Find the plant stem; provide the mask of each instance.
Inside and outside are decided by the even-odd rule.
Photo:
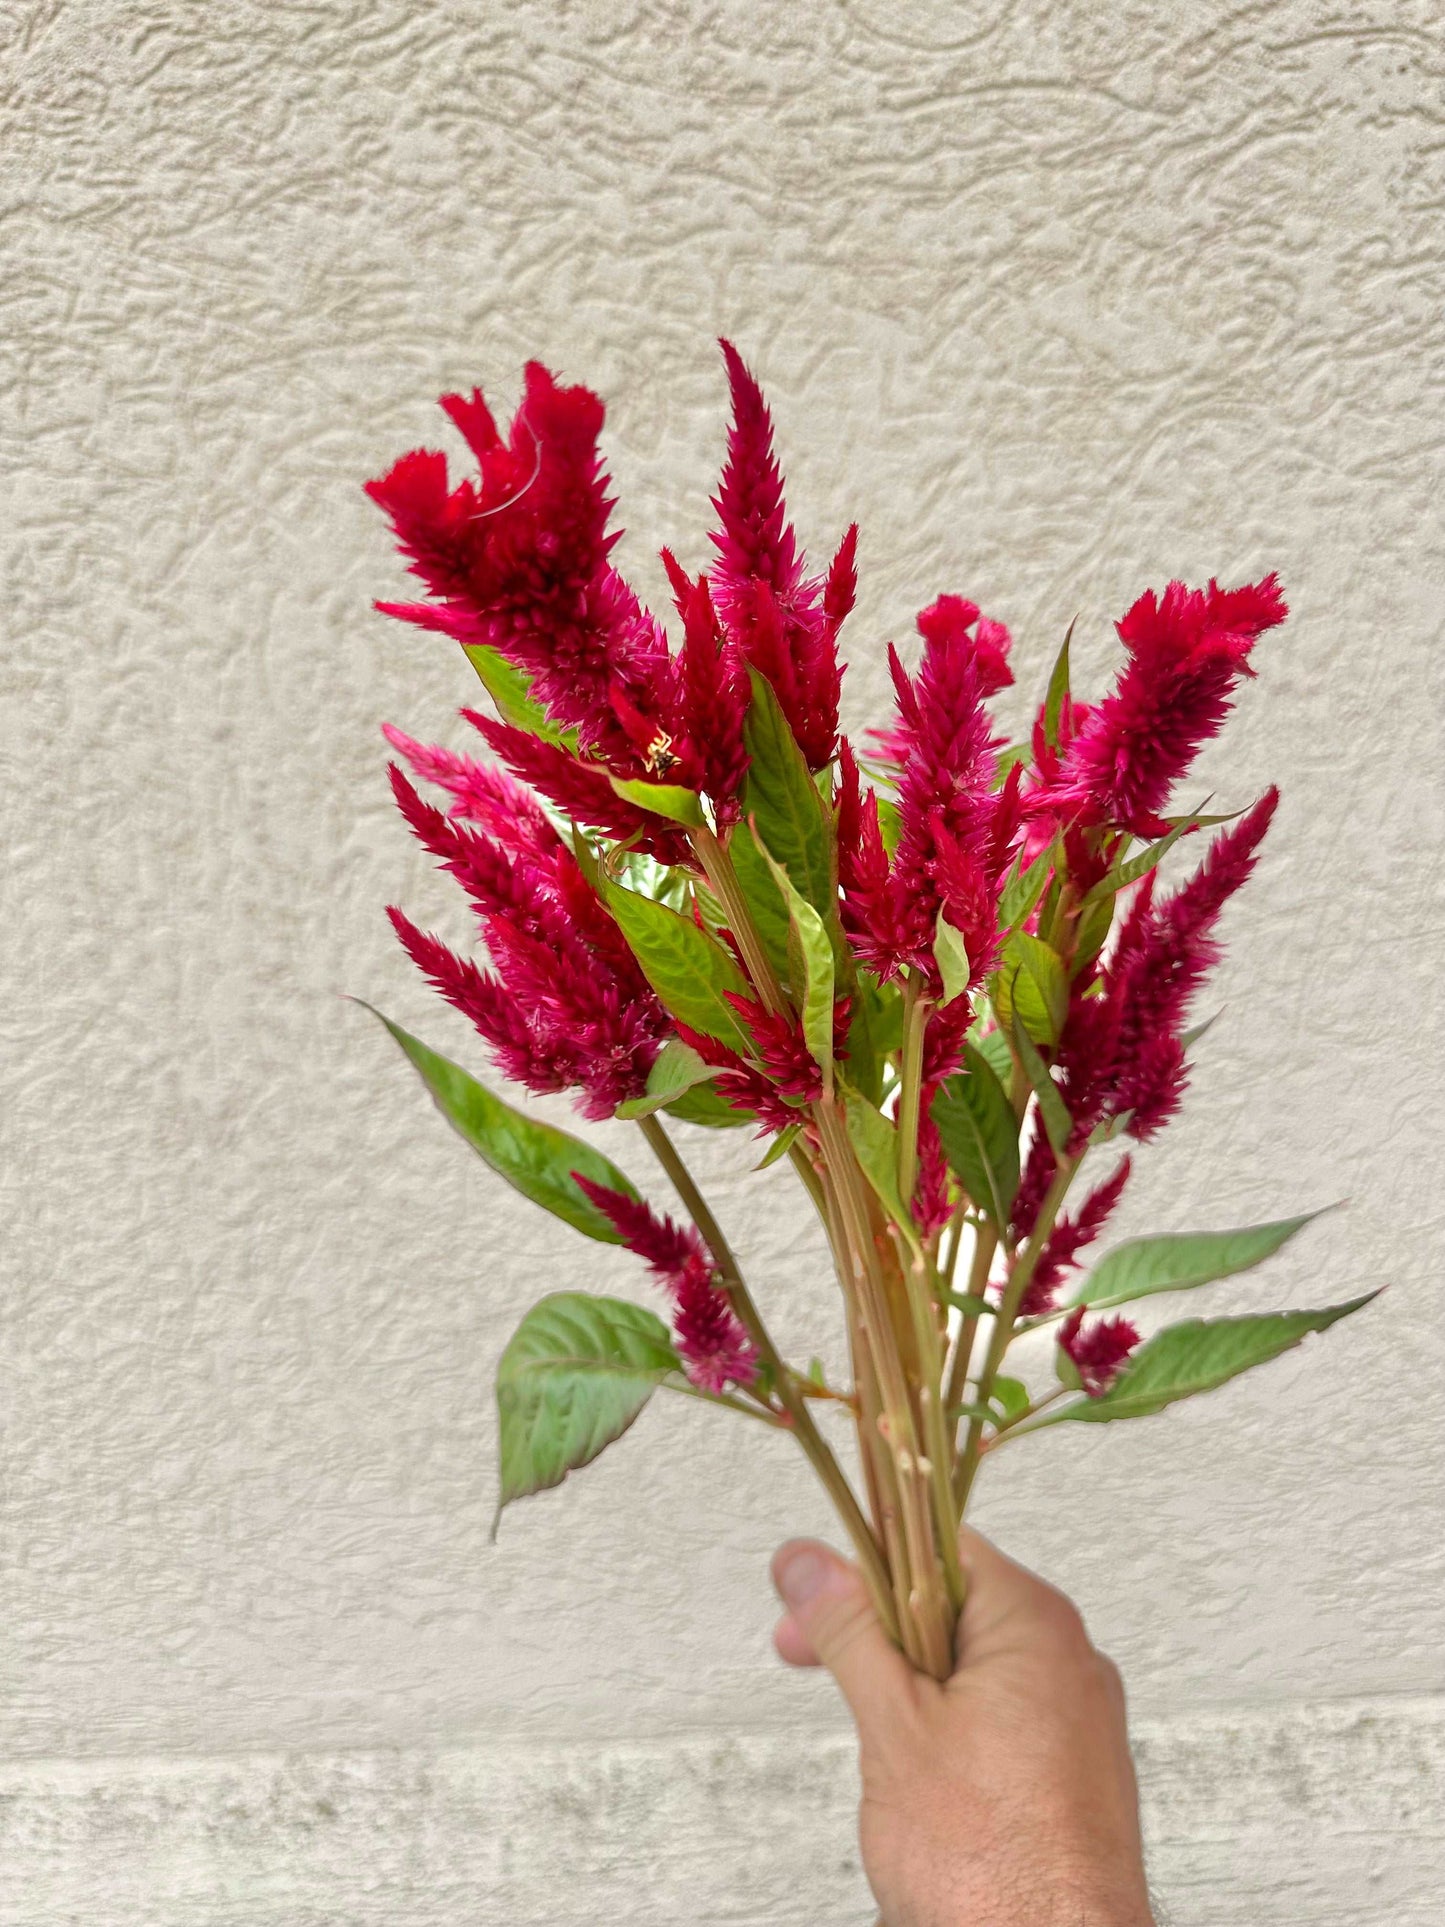
[[[833,1453],[820,1433],[771,1337],[741,1275],[740,1269],[716,1220],[656,1115],[636,1120],[723,1273],[724,1287],[761,1358],[771,1371],[776,1388],[800,1444],[826,1488],[853,1543],[881,1620],[896,1640],[899,1630],[889,1591],[888,1576],[878,1544]]]
[[[911,975],[902,988],[904,1019],[900,1071],[900,1085],[895,1117],[898,1152],[897,1165],[899,1194],[905,1208],[910,1207],[917,1179],[917,1155],[921,1097],[921,1069],[925,1028],[931,1004]]]
[[[992,1438],[980,1447],[980,1456],[993,1450],[1003,1439],[1012,1435],[1017,1428],[1023,1427],[1040,1412],[1068,1394],[1070,1388],[1060,1385],[1031,1403],[1014,1418],[997,1427]]]
[[[964,1317],[956,1337],[944,1392],[944,1403],[946,1411],[953,1411],[962,1401],[972,1355],[975,1348],[980,1319]],[[990,1268],[998,1243],[998,1229],[990,1223],[977,1228],[966,1296],[982,1304],[985,1298]]]
[[[710,1393],[690,1384],[662,1379],[659,1388],[680,1395],[686,1396],[709,1405],[727,1407],[775,1429],[789,1430],[786,1420],[762,1405],[748,1403],[737,1396],[726,1393]]]
[[[1015,1263],[997,1311],[993,1334],[977,1384],[977,1405],[986,1405],[1012,1336],[1015,1318],[1072,1179],[1083,1157],[1062,1157],[1032,1226],[1024,1253]],[[966,1505],[979,1462],[983,1419],[977,1415],[971,1417],[964,1450],[954,1479],[960,1513]]]
[[[700,826],[690,830],[691,841],[712,890],[727,915],[728,926],[739,946],[752,981],[765,1008],[776,1014],[787,1010],[787,1004],[777,977],[759,937],[728,852],[710,828]]]

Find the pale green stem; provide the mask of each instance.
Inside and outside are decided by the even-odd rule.
[[[965,1315],[956,1337],[944,1394],[945,1410],[953,1412],[962,1401],[977,1335],[980,1318]],[[998,1230],[990,1223],[977,1228],[966,1297],[983,1307],[991,1264],[998,1242]]]
[[[817,1427],[751,1296],[724,1235],[682,1159],[658,1119],[654,1116],[638,1119],[639,1126],[689,1212],[722,1273],[724,1289],[764,1363],[769,1367],[776,1389],[801,1446],[827,1490],[852,1541],[881,1620],[896,1640],[898,1633],[885,1565],[877,1542],[836,1459]]]
[[[905,1209],[910,1207],[917,1179],[917,1160],[921,1097],[921,1069],[925,1028],[931,1005],[911,978],[903,988],[904,1019],[899,1091],[896,1116],[898,1190]]]
[[[1022,1256],[1016,1261],[999,1306],[991,1340],[977,1383],[976,1405],[986,1406],[1012,1335],[1015,1318],[1073,1176],[1082,1160],[1081,1156],[1075,1159],[1061,1158],[1030,1233],[1028,1244]],[[977,1414],[968,1420],[968,1435],[955,1479],[960,1515],[967,1503],[979,1461],[983,1419]]]

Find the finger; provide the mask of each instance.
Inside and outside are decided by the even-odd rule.
[[[780,1653],[793,1664],[821,1664],[832,1673],[862,1733],[883,1726],[908,1704],[915,1678],[907,1662],[888,1637],[876,1615],[864,1581],[858,1569],[819,1542],[793,1541],[781,1548],[771,1564],[774,1583],[788,1610],[775,1635]]]
[[[965,1526],[960,1533],[960,1558],[966,1585],[965,1603],[958,1630],[958,1649],[961,1667],[979,1663],[1021,1646],[1036,1650],[1041,1640],[1054,1645],[1087,1645],[1087,1635],[1079,1611],[1065,1595],[1029,1569],[1011,1559],[974,1529]]]

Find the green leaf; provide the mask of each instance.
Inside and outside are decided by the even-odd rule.
[[[1248,1270],[1273,1254],[1321,1213],[1317,1211],[1290,1218],[1223,1232],[1166,1234],[1130,1240],[1109,1252],[1080,1284],[1068,1303],[1101,1308],[1125,1303],[1156,1293],[1194,1288]]]
[[[854,1089],[846,1088],[846,1121],[849,1138],[864,1174],[894,1221],[902,1228],[911,1227],[911,1218],[902,1201],[897,1182],[897,1134],[894,1124]]]
[[[1049,747],[1058,747],[1064,706],[1070,692],[1070,646],[1077,615],[1069,626],[1052,670],[1044,704],[1044,731]]]
[[[1163,1329],[1137,1351],[1105,1394],[1063,1405],[1040,1421],[1040,1426],[1071,1420],[1095,1422],[1150,1416],[1176,1401],[1211,1389],[1299,1344],[1308,1335],[1325,1329],[1369,1303],[1379,1292],[1372,1292],[1323,1310],[1261,1314],[1211,1320],[1189,1320]]]
[[[1001,893],[999,903],[999,928],[1012,931],[1025,920],[1037,904],[1049,882],[1060,853],[1058,839],[1054,839],[1021,874],[1011,874]]]
[[[734,1109],[710,1081],[691,1087],[665,1106],[666,1116],[707,1128],[722,1129],[739,1128],[753,1121],[750,1111]]]
[[[891,861],[896,853],[902,834],[902,818],[897,802],[891,797],[878,795],[879,829],[885,852]]]
[[[1087,892],[1082,900],[1082,906],[1086,909],[1140,880],[1156,866],[1180,838],[1197,827],[1204,820],[1196,815],[1180,820],[1160,839],[1130,859],[1115,866]]]
[[[692,1029],[745,1053],[750,1047],[733,1010],[724,1000],[724,991],[748,995],[748,985],[725,948],[688,918],[660,903],[614,884],[608,884],[604,897],[649,983],[671,1014]]]
[[[767,1151],[753,1170],[760,1171],[768,1168],[785,1157],[800,1134],[801,1124],[789,1126],[775,1136]]]
[[[751,669],[752,699],[744,727],[744,742],[751,758],[743,795],[743,817],[752,820],[762,845],[788,874],[796,890],[830,925],[836,918],[837,885],[830,814],[810,776],[807,765],[765,676]]]
[[[1007,1033],[1001,1028],[996,1027],[972,1039],[975,1046],[1006,1090],[1011,1079],[1013,1067],[1013,1058],[1009,1046]]]
[[[790,965],[789,948],[790,921],[786,902],[774,878],[768,859],[745,819],[736,825],[729,840],[728,853],[761,942],[780,982],[788,981]],[[719,905],[717,922],[724,925],[728,919]]]
[[[700,801],[696,793],[684,787],[623,778],[609,776],[612,788],[621,797],[646,810],[688,827],[701,826],[704,822]]]
[[[1069,999],[1068,978],[1060,957],[1047,943],[1028,933],[1017,930],[1007,939],[994,984],[993,1004],[1001,1026],[1009,1030],[1016,1014],[1022,1026],[1036,1043],[1056,1044],[1067,1014]]]
[[[1099,955],[1108,937],[1116,907],[1116,894],[1111,892],[1083,910],[1078,919],[1072,970],[1075,978]]]
[[[1007,746],[998,754],[992,787],[995,791],[1001,789],[1010,772],[1016,765],[1025,764],[1031,759],[1031,744],[1027,742],[1019,742]]]
[[[835,990],[833,946],[818,911],[799,893],[786,869],[762,846],[759,847],[787,907],[789,919],[789,978],[799,1011],[804,1038],[814,1059],[824,1073],[825,1089],[831,1079],[833,1060],[833,1013]]]
[[[941,908],[937,915],[933,951],[942,981],[942,1002],[948,1003],[967,992],[971,971],[971,965],[962,934],[947,921]]]
[[[1224,1006],[1219,1011],[1183,1032],[1180,1039],[1182,1047],[1187,1051],[1209,1031],[1223,1013]]]
[[[965,1045],[963,1070],[943,1081],[933,1103],[931,1114],[938,1131],[948,1163],[977,1207],[987,1211],[999,1228],[1006,1224],[1020,1180],[1018,1123],[1003,1086],[986,1056],[970,1043]]]
[[[490,644],[462,644],[463,650],[504,721],[548,742],[575,750],[577,746],[576,730],[562,728],[552,722],[531,694],[531,679]]]
[[[651,1311],[624,1301],[565,1291],[544,1297],[526,1314],[503,1353],[497,1370],[496,1393],[500,1427],[500,1492],[497,1513],[517,1499],[560,1484],[569,1472],[590,1462],[633,1423],[658,1383],[681,1367],[666,1327]]]
[[[1005,1421],[1013,1420],[1026,1410],[1032,1401],[1028,1388],[1022,1381],[1010,1377],[1000,1376],[995,1379],[992,1391],[992,1401],[998,1405]]]
[[[645,1095],[619,1103],[615,1115],[620,1119],[631,1120],[650,1115],[668,1105],[693,1087],[711,1081],[717,1074],[717,1068],[709,1065],[689,1046],[675,1037],[664,1044],[648,1075]]]
[[[639,1194],[622,1172],[590,1144],[511,1107],[454,1063],[430,1049],[370,1005],[362,1003],[383,1024],[413,1064],[444,1117],[491,1168],[525,1196],[594,1239],[608,1243],[621,1243],[619,1232],[574,1181],[573,1171],[635,1200]]]
[[[1014,1041],[1020,1060],[1038,1099],[1040,1115],[1051,1146],[1057,1156],[1062,1156],[1072,1132],[1073,1120],[1047,1066],[1021,1024],[1015,1023],[1013,1033]]]

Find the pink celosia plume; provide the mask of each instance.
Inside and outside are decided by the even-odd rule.
[[[646,1261],[654,1278],[673,1298],[673,1324],[678,1351],[690,1381],[714,1393],[732,1382],[746,1387],[756,1379],[757,1356],[719,1280],[718,1266],[697,1231],[653,1210],[649,1205],[573,1172],[573,1178],[590,1200],[610,1219],[625,1245]]]

